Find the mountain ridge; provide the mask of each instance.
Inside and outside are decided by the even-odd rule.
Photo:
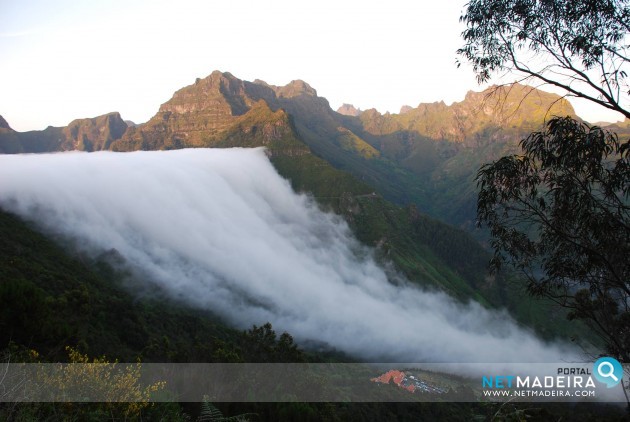
[[[258,79],[253,82],[242,80],[227,72],[216,71],[176,91],[170,99],[160,106],[156,114],[143,125],[126,125],[117,113],[115,122],[100,116],[90,121],[72,122],[66,127],[20,133],[7,129],[0,129],[0,153],[43,152],[74,150],[96,151],[102,149],[125,151],[220,146],[226,138],[239,139],[249,145],[244,137],[259,136],[260,126],[273,131],[291,130],[314,154],[372,186],[387,199],[401,205],[415,204],[423,212],[468,230],[474,230],[474,176],[480,165],[504,155],[518,152],[518,141],[541,126],[544,120],[554,115],[568,115],[577,117],[569,102],[559,96],[520,84],[491,87],[481,92],[469,91],[462,101],[447,105],[443,102],[423,103],[414,108],[404,106],[399,114],[381,113],[374,109],[360,111],[349,105],[339,113],[307,83],[299,79],[282,86],[274,86]],[[288,114],[287,118],[260,111],[265,107]],[[251,116],[264,116],[258,125]],[[243,128],[246,121],[250,128]]]
[[[260,126],[278,134],[283,130],[291,130],[314,154],[372,186],[387,199],[403,206],[414,204],[423,212],[471,231],[474,225],[474,176],[479,166],[504,154],[518,152],[517,142],[532,131],[540,128],[545,119],[555,114],[576,116],[570,104],[562,97],[520,84],[491,87],[481,92],[469,91],[462,101],[447,105],[443,102],[423,103],[414,108],[403,107],[400,114],[381,113],[374,109],[359,111],[348,105],[346,113],[334,112],[326,99],[317,95],[317,91],[304,81],[294,80],[284,86],[274,86],[260,80],[252,82],[239,79],[228,72],[215,71],[176,91],[170,99],[160,106],[156,114],[144,124],[127,126],[117,114],[117,125],[100,116],[90,123],[83,121],[77,130],[75,121],[66,127],[21,133],[0,128],[0,153],[48,152],[78,149],[88,151],[107,149],[125,151],[219,146],[227,138],[251,144],[245,137],[260,136]],[[274,113],[280,110],[289,117],[272,117],[270,113],[260,111],[266,107]],[[258,125],[251,116],[265,116]]]
[[[77,119],[60,128],[49,127],[42,131],[15,132],[5,120],[0,121],[0,128],[11,130],[23,144],[19,152],[37,152],[79,149],[88,151],[110,149],[112,144],[121,139],[142,138],[139,133],[166,132],[172,135],[172,139],[165,143],[164,147],[200,146],[212,143],[214,137],[233,125],[237,118],[248,112],[255,103],[263,99],[273,111],[282,108],[303,124],[306,130],[320,131],[334,139],[341,136],[335,132],[341,127],[354,133],[359,131],[375,136],[406,130],[437,140],[464,142],[473,134],[491,123],[505,125],[516,119],[520,119],[515,126],[528,125],[528,130],[540,123],[540,112],[532,116],[529,97],[537,97],[540,110],[545,109],[545,104],[551,104],[543,117],[555,111],[575,116],[573,109],[567,101],[554,94],[517,84],[489,88],[481,92],[469,91],[463,101],[447,106],[444,102],[420,103],[417,107],[403,106],[399,114],[382,114],[375,109],[359,110],[347,103],[340,107],[341,113],[333,111],[326,99],[317,95],[317,91],[304,81],[294,80],[283,86],[274,86],[258,79],[253,82],[238,79],[228,72],[214,71],[210,75],[176,91],[170,100],[161,105],[155,115],[144,124],[129,125],[115,112],[89,119]],[[51,134],[59,135],[59,130],[63,131],[61,140],[36,143],[31,140],[37,136],[43,139],[55,138]],[[112,135],[101,140],[95,130],[104,131],[108,129]],[[2,145],[7,132],[0,135],[0,152],[11,153]],[[113,116],[115,121],[107,123],[97,121]],[[357,120],[352,118],[360,118],[361,130],[357,130]],[[504,91],[498,95],[492,94],[500,90]],[[474,123],[480,117],[482,123]],[[195,132],[204,132],[203,137]],[[497,96],[503,96],[502,102]]]

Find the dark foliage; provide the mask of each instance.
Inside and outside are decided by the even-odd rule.
[[[468,26],[462,35],[466,44],[457,52],[471,63],[480,82],[485,82],[495,73],[507,70],[516,72],[520,75],[562,88],[570,95],[587,99],[611,110],[617,111],[630,118],[627,101],[630,94],[628,79],[629,49],[627,36],[630,31],[630,3],[626,0],[588,0],[584,1],[562,0],[474,0],[468,3],[466,11],[459,19]]]
[[[630,250],[630,141],[621,142],[615,134],[566,118],[554,118],[548,122],[544,131],[533,133],[521,142],[523,154],[504,157],[481,168],[477,177],[479,189],[478,208],[479,225],[486,224],[491,230],[495,266],[507,262],[523,272],[529,279],[528,290],[535,296],[551,298],[571,310],[569,317],[584,320],[604,339],[611,355],[626,361],[630,360]]]

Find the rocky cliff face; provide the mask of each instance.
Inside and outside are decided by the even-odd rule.
[[[255,101],[244,95],[243,83],[228,73],[214,72],[205,79],[197,79],[195,83],[177,91],[169,101],[161,105],[157,114],[146,123],[130,129],[128,133],[112,147],[116,150],[157,149],[169,149],[187,147],[209,146],[216,137],[230,126],[238,116],[244,114]]]
[[[313,119],[321,124],[321,116],[327,116],[333,113],[325,99],[318,97],[316,91],[303,81],[295,80],[284,86],[273,86],[259,80],[251,82],[241,80],[228,73],[216,71],[204,79],[197,79],[195,83],[176,92],[171,99],[162,105],[156,115],[145,124],[128,130],[126,134],[112,145],[112,149],[124,151],[140,149],[167,149],[187,147],[207,147],[222,144],[228,138],[235,139],[234,129],[243,137],[242,127],[244,121],[251,122],[254,116],[263,119],[250,134],[261,142],[260,133],[255,131],[263,127],[274,127],[277,133],[279,127],[284,126],[281,131],[294,130],[293,122],[279,114],[273,114],[279,111],[290,114],[295,120],[298,126],[304,125],[316,128],[322,128]],[[336,124],[328,119],[326,127],[336,128]],[[269,120],[278,119],[269,126]],[[262,112],[265,108],[270,112]]]
[[[121,138],[128,128],[128,125],[124,122],[119,113],[115,112],[94,118],[80,119],[74,120],[66,127],[61,130],[65,138],[60,147],[64,150],[78,150],[92,152],[90,151],[108,150],[112,142]]]

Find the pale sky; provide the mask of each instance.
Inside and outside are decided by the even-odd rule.
[[[322,0],[316,1],[256,0],[205,1],[121,0],[99,1],[55,0],[0,0],[0,114],[18,131],[42,129],[49,125],[64,126],[76,118],[91,117],[119,110],[123,118],[139,123],[147,121],[175,91],[216,70],[228,71],[243,80],[261,79],[273,85],[283,85],[294,79],[305,80],[336,109],[343,103],[351,103],[362,109],[375,108],[382,112],[398,112],[401,106],[444,100],[447,104],[462,100],[468,90],[481,90],[470,67],[456,68],[456,49],[463,45],[460,36],[463,27],[458,21],[466,0],[421,1]],[[580,116],[591,121],[621,119],[603,109],[573,103]]]

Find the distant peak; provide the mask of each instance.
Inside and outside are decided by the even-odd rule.
[[[7,121],[0,115],[0,129],[8,129],[12,130]]]
[[[399,114],[405,114],[413,110],[413,107],[412,107],[408,105],[403,105],[400,110]]]
[[[124,121],[122,118],[122,117],[119,112],[111,112],[104,115],[104,117],[105,117],[116,120]]]
[[[288,84],[283,87],[278,88],[277,94],[281,97],[289,98],[301,95],[317,96],[317,91],[307,83],[301,80],[293,80]]]
[[[194,85],[218,85],[219,82],[227,80],[232,81],[239,80],[229,72],[223,72],[219,70],[214,70],[211,74],[203,78],[196,78]]]
[[[531,86],[518,83],[499,85],[493,85],[480,92],[469,91],[460,105],[476,107],[488,115],[492,115],[504,121],[511,119],[518,113],[523,121],[532,121],[543,120],[552,115],[575,115],[575,111],[569,102],[558,94],[547,92]],[[544,116],[534,117],[540,110]]]
[[[348,116],[359,116],[362,112],[361,110],[356,108],[351,104],[344,103],[343,105],[338,108],[337,113]]]
[[[234,78],[234,77],[231,73],[227,72],[223,72],[218,70],[214,70],[211,74],[210,77],[217,77]]]
[[[253,82],[254,84],[263,86],[267,87],[271,87],[271,85],[264,81],[260,79],[255,79]]]
[[[115,124],[120,124],[124,122],[119,112],[111,112],[105,114],[94,117],[88,118],[84,118],[76,119],[69,123],[68,126],[83,124],[108,125]]]

